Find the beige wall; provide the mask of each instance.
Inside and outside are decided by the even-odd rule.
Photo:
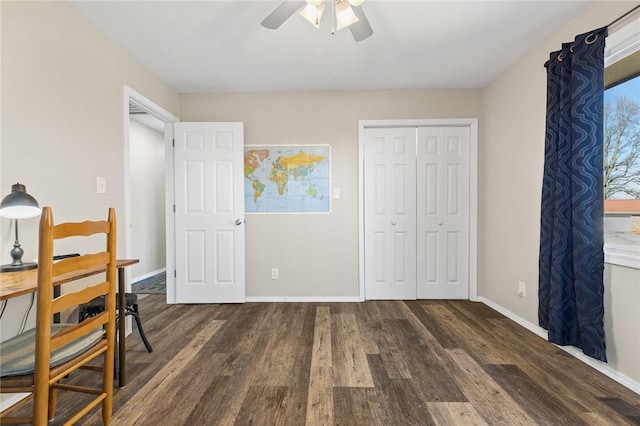
[[[105,216],[108,207],[114,206],[119,214],[119,235],[123,235],[124,193],[124,145],[123,86],[127,85],[174,114],[179,115],[179,96],[174,90],[146,69],[82,17],[65,2],[6,2],[2,3],[2,151],[0,181],[0,194],[6,194],[14,182],[21,181],[42,205],[53,206],[56,221]],[[25,221],[25,257],[35,257],[35,231],[37,219]],[[96,194],[96,176],[105,176],[107,181],[107,194]],[[119,238],[119,251],[124,256],[124,239]],[[3,230],[8,224],[2,220]],[[2,260],[7,256],[3,249]]]
[[[332,186],[340,188],[342,198],[333,200],[331,214],[277,215],[247,215],[246,232],[247,296],[266,299],[270,297],[331,298],[355,299],[359,296],[358,268],[358,120],[370,119],[466,118],[479,117],[481,110],[480,90],[433,90],[427,91],[317,92],[234,94],[181,94],[182,121],[244,121],[246,144],[332,144],[331,158]],[[270,274],[272,266],[280,268],[280,280],[271,280]]]
[[[543,165],[546,99],[546,72],[543,66],[550,52],[559,49],[562,42],[572,41],[575,35],[604,26],[632,8],[638,2],[594,2],[580,15],[516,63],[483,90],[483,108],[479,157],[479,252],[478,290],[479,294],[529,322],[537,325],[538,258],[540,219],[540,203]],[[637,316],[630,318],[626,314],[636,311],[639,304],[640,271],[608,265],[605,283],[607,290],[605,327],[607,331],[609,366],[640,383],[640,322]],[[516,294],[518,280],[527,283],[527,298],[519,298]]]
[[[129,86],[174,114],[179,116],[179,96],[174,90],[149,71],[82,17],[64,1],[17,2],[1,1],[1,117],[0,196],[8,194],[11,183],[22,182],[42,206],[52,206],[56,221],[64,221],[106,217],[108,207],[115,206],[118,216],[118,255],[124,257],[124,190],[124,84]],[[37,234],[38,218],[20,221],[20,237],[25,253],[25,261],[37,257]],[[0,262],[8,262],[12,238],[8,219],[0,219]],[[22,319],[27,303],[21,297],[10,302],[4,316]],[[96,194],[96,176],[107,177],[107,194]],[[14,335],[18,325],[2,321],[2,338]],[[70,248],[62,246],[56,252],[68,252]]]

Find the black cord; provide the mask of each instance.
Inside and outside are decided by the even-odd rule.
[[[26,327],[27,320],[34,303],[35,293],[31,293],[31,297],[30,304],[26,312],[24,317],[19,331],[18,334],[22,333]]]
[[[0,319],[1,319],[3,315],[7,305],[8,300],[3,300],[2,303],[2,307],[0,311]]]

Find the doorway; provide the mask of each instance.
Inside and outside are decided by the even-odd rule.
[[[164,143],[162,148],[164,159],[164,167],[163,171],[157,171],[164,179],[160,186],[164,192],[164,204],[158,207],[154,220],[158,221],[161,214],[164,219],[164,227],[159,237],[164,239],[164,250],[166,274],[166,293],[167,303],[175,303],[175,280],[172,272],[175,264],[174,255],[173,218],[171,213],[173,209],[173,156],[172,152],[173,126],[179,119],[128,86],[124,86],[123,104],[125,169],[125,210],[124,214],[125,228],[125,250],[127,259],[134,257],[134,253],[140,253],[140,248],[134,247],[133,238],[134,214],[133,209],[135,205],[132,201],[133,194],[132,187],[132,169],[136,166],[132,163],[131,150],[132,141],[130,137],[131,131],[130,119],[132,110],[147,123],[156,126],[157,130],[161,130]],[[127,291],[131,291],[131,271],[127,271]],[[127,327],[130,332],[130,322]]]
[[[167,280],[162,278],[166,271],[165,202],[165,167],[164,122],[133,104],[129,104],[129,142],[131,210],[131,258],[139,259],[139,263],[131,267],[133,293],[144,287],[144,292],[165,293],[160,285]]]
[[[359,134],[360,252],[360,299],[476,299],[477,292],[477,119],[442,119],[438,120],[411,120],[361,121]]]

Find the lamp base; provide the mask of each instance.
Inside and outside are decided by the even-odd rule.
[[[8,264],[2,265],[0,267],[0,272],[13,272],[24,271],[34,269],[38,268],[37,267],[37,263],[27,262],[29,263],[24,263],[17,265]]]

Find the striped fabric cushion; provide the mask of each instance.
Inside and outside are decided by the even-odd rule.
[[[23,375],[33,373],[35,366],[35,328],[3,341],[0,345],[0,377]],[[57,350],[53,351],[51,355],[51,366],[53,367],[61,364],[71,359],[77,355],[87,350],[95,344],[101,339],[104,332],[101,328],[97,328],[89,334],[67,344]],[[64,328],[72,324],[52,324],[52,335]]]

